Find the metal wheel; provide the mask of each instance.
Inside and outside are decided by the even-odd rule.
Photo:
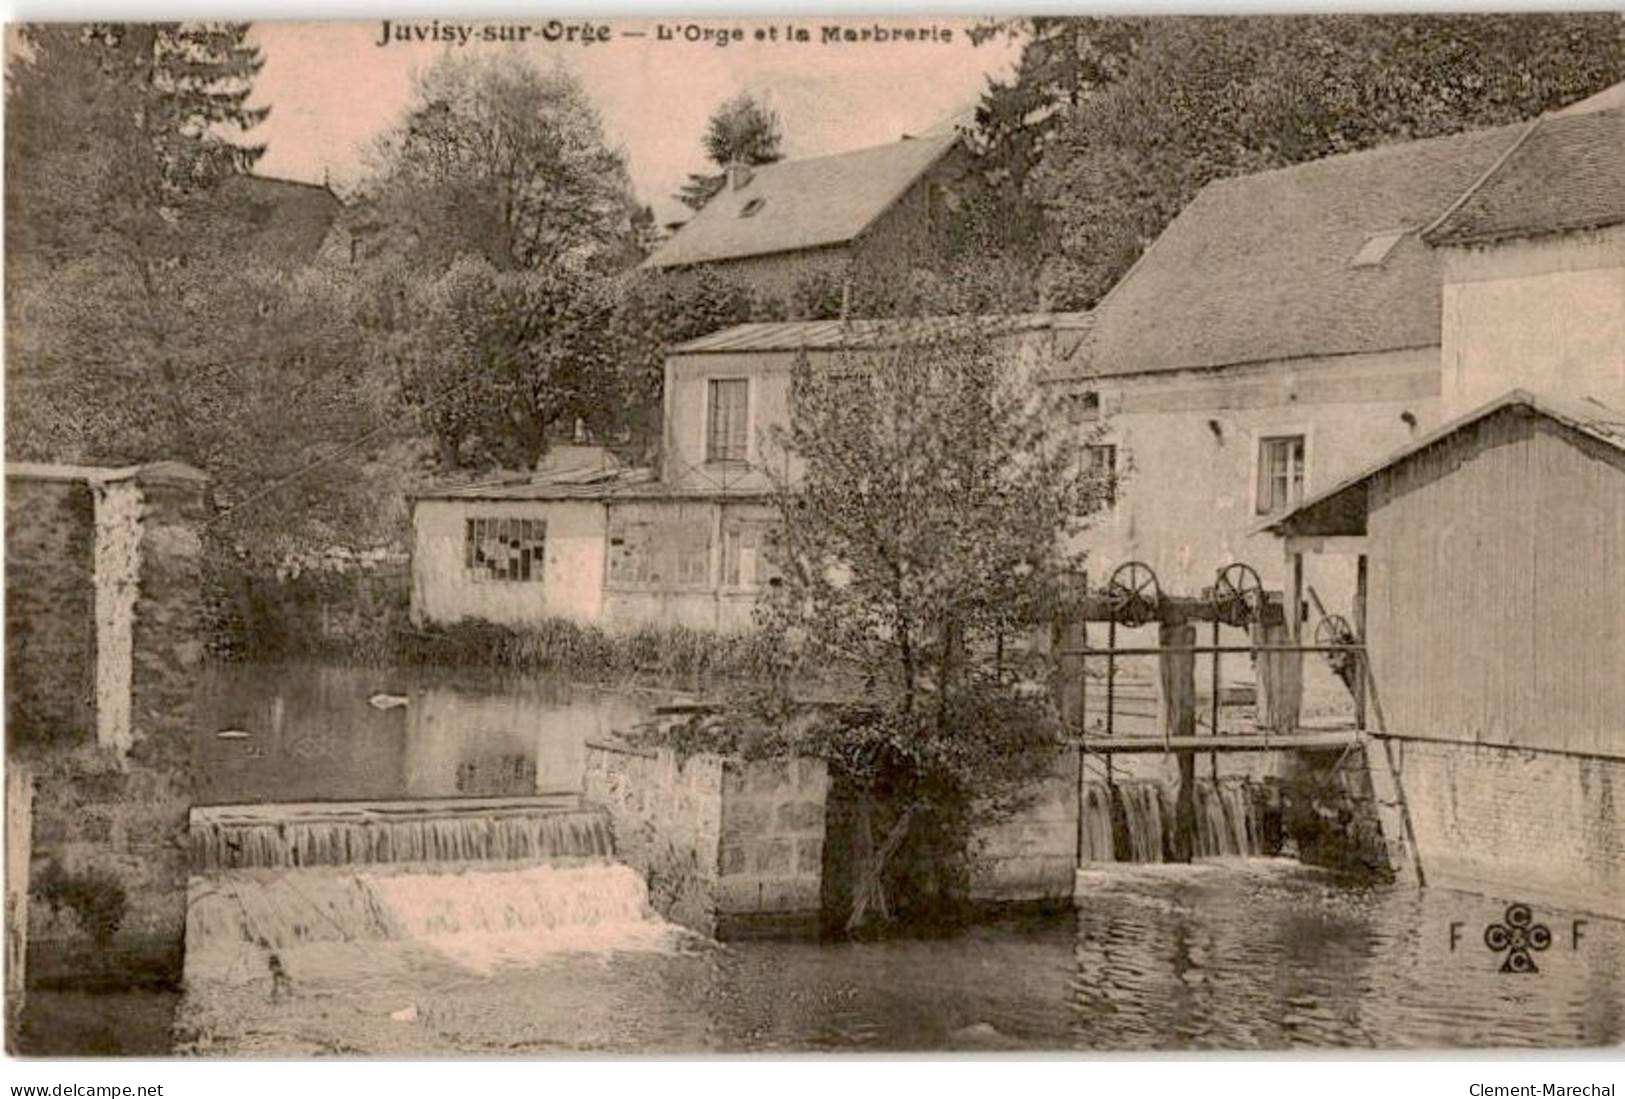
[[[1157,619],[1160,613],[1161,593],[1157,578],[1151,567],[1136,560],[1119,565],[1112,573],[1103,592],[1113,620],[1119,624],[1130,628],[1144,625]]]
[[[1212,593],[1216,621],[1234,627],[1245,627],[1258,620],[1264,607],[1264,593],[1260,577],[1254,569],[1244,563],[1236,562],[1219,569]]]
[[[1322,617],[1317,624],[1314,633],[1314,645],[1319,646],[1346,645],[1358,644],[1358,639],[1350,623],[1342,615],[1330,614]],[[1355,665],[1353,651],[1323,653],[1333,673],[1352,685],[1352,676]]]

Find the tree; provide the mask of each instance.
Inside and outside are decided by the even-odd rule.
[[[374,424],[378,396],[345,292],[312,273],[286,274],[244,258],[239,245],[243,214],[216,184],[251,165],[259,151],[229,139],[264,115],[243,108],[259,55],[242,45],[242,26],[24,27],[23,49],[8,73],[6,167],[7,237],[7,450],[10,457],[118,465],[180,458],[208,472],[219,514],[213,527],[253,553],[272,554],[294,540],[348,530],[368,502],[337,465],[324,478],[288,484],[269,497],[264,491],[321,458],[349,454],[343,447]]]
[[[1078,102],[1060,104],[1041,130],[1041,162],[1026,173],[1023,191],[1046,211],[1058,242],[1047,265],[1052,301],[1077,308],[1094,304],[1204,185],[1214,179],[1273,168],[1390,142],[1425,138],[1530,118],[1625,78],[1625,20],[1615,14],[1576,15],[1419,15],[1105,19],[1079,22],[1066,56],[1084,56]],[[1049,66],[1036,67],[1029,79],[1025,64],[1014,88],[994,93],[985,105],[994,154],[1026,101],[1045,102]],[[1012,176],[1022,173],[1028,146],[1011,141]],[[1032,85],[1018,96],[1023,78]]]
[[[702,142],[708,161],[725,170],[734,164],[756,166],[776,162],[784,157],[781,148],[783,137],[778,115],[746,92],[722,102],[711,115]],[[691,174],[676,198],[692,209],[699,210],[724,186],[725,174]]]
[[[766,725],[762,751],[821,754],[855,800],[856,875],[847,928],[891,914],[894,896],[904,907],[924,902],[919,887],[898,891],[900,879],[921,859],[896,857],[905,850],[962,856],[972,825],[1016,805],[1030,782],[1054,766],[1056,724],[1043,690],[1015,675],[1006,658],[1019,637],[1050,620],[1065,577],[1082,566],[1078,539],[1107,489],[1091,477],[1083,449],[1089,437],[1058,410],[1017,361],[1013,339],[996,321],[898,320],[885,330],[872,321],[853,322],[856,341],[890,330],[896,345],[850,350],[822,368],[803,355],[793,369],[790,421],[769,439],[775,495],[783,529],[771,554],[784,578],[765,604],[764,626],[778,637],[787,662],[779,679],[740,701],[736,726]],[[853,701],[806,711],[792,697],[799,671],[842,668]],[[951,880],[934,891],[952,895]]]
[[[460,255],[477,255],[498,270],[535,269],[566,263],[599,271],[620,269],[635,257],[639,208],[632,198],[624,157],[606,145],[599,117],[576,79],[562,70],[544,71],[522,56],[444,53],[416,80],[414,104],[399,123],[375,144],[373,173],[361,190],[419,264],[442,272]]]
[[[441,467],[449,469],[495,465],[531,469],[545,450],[550,426],[579,417],[598,427],[614,411],[618,378],[611,328],[614,306],[607,282],[579,270],[552,268],[530,271],[499,271],[483,260],[463,256],[439,279],[419,289],[413,303],[415,346],[403,387],[404,398],[419,414],[438,445]]]

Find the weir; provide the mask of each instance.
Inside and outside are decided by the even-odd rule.
[[[213,806],[193,808],[189,824],[193,872],[202,873],[229,869],[491,862],[526,862],[558,865],[605,860],[613,854],[613,840],[607,815],[572,792],[505,798]]]
[[[1177,793],[1160,781],[1130,779],[1108,783],[1097,780],[1086,781],[1080,799],[1080,863],[1124,862],[1155,863],[1178,861],[1172,846]],[[1238,777],[1217,780],[1199,779],[1195,785],[1195,832],[1193,854],[1197,857],[1252,856],[1272,853],[1267,822],[1268,792],[1264,786]]]

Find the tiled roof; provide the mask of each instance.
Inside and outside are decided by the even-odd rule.
[[[1095,310],[1094,330],[1078,363],[1088,373],[1117,374],[1431,346],[1440,343],[1442,258],[1424,245],[1418,235],[1493,166],[1526,128],[1518,125],[1387,146],[1243,177],[1217,181],[1204,188]],[[1366,249],[1374,238],[1403,230],[1390,248]],[[1354,264],[1362,251],[1382,253],[1376,263]]]
[[[1462,244],[1601,227],[1625,222],[1625,107],[1546,117],[1535,123],[1509,155],[1444,217],[1423,235],[1430,244]]]
[[[859,349],[895,346],[911,338],[938,338],[975,329],[997,335],[1046,330],[1081,332],[1087,328],[1090,314],[1064,312],[975,317],[944,316],[910,319],[862,319],[755,323],[733,326],[674,347],[670,354]]]
[[[893,205],[918,180],[959,142],[958,134],[910,138],[895,143],[829,156],[783,161],[754,168],[743,187],[726,186],[644,262],[645,267],[664,268],[840,244],[855,239]]]
[[[1256,531],[1284,534],[1298,533],[1307,522],[1346,524],[1348,529],[1318,529],[1317,534],[1363,534],[1364,499],[1350,496],[1378,474],[1402,462],[1471,425],[1512,408],[1525,408],[1621,452],[1625,452],[1625,414],[1597,401],[1514,389],[1498,398],[1435,429],[1397,449],[1371,465],[1308,498],[1288,512],[1259,524]]]
[[[239,175],[222,184],[221,190],[226,198],[238,206],[239,214],[249,225],[244,240],[250,249],[267,260],[281,264],[295,264],[307,262],[315,258],[342,208],[342,203],[326,185],[255,175]]]

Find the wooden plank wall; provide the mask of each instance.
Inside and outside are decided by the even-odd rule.
[[[1532,413],[1515,409],[1481,422],[1381,475],[1372,483],[1370,524],[1371,585],[1368,615],[1374,678],[1390,733],[1625,757],[1625,456]]]

